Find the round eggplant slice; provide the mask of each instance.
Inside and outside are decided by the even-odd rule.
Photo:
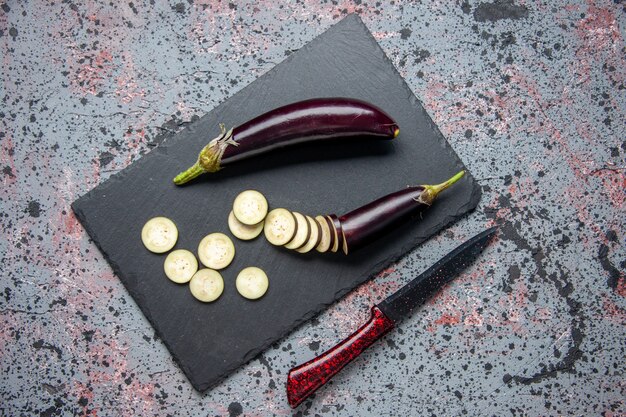
[[[300,213],[296,212],[292,212],[297,221],[296,232],[294,236],[291,241],[284,245],[288,249],[296,249],[301,247],[307,242],[311,232],[309,223],[304,215]]]
[[[328,251],[331,246],[332,237],[330,228],[328,223],[326,219],[322,216],[317,215],[315,219],[321,228],[321,233],[320,242],[315,249],[319,252],[323,253]]]
[[[340,220],[336,215],[332,214],[326,217],[331,220],[332,225],[332,229],[336,239],[331,249],[332,252],[337,252],[343,245],[343,233]]]
[[[236,218],[242,223],[248,225],[255,225],[261,222],[266,217],[268,210],[268,203],[265,197],[259,192],[255,190],[246,190],[239,194],[235,199],[233,205],[233,212]]]
[[[154,217],[146,222],[142,229],[141,236],[144,246],[150,251],[154,253],[163,253],[168,251],[173,248],[177,241],[178,237],[178,231],[176,225],[169,219],[165,217]]]
[[[328,216],[323,216],[326,221],[329,228],[330,237],[330,241],[329,250],[331,250],[332,249],[337,238],[337,236],[335,236],[334,231],[333,223],[330,217]]]
[[[330,248],[331,252],[337,252],[337,251],[339,247],[339,243],[340,239],[339,240],[338,232],[331,217],[332,216],[326,216],[329,222],[331,234],[333,235],[333,242]]]
[[[302,253],[306,253],[310,251],[318,245],[320,240],[320,233],[321,227],[311,216],[306,216],[307,221],[309,222],[309,226],[311,231],[309,238],[306,244],[300,248],[296,249],[297,252]]]
[[[164,262],[164,270],[167,277],[173,282],[181,284],[189,282],[198,269],[198,263],[193,253],[184,249],[177,249],[179,250],[172,251],[166,258]]]
[[[209,268],[217,270],[227,267],[233,260],[235,253],[235,249],[232,241],[229,237],[222,233],[211,233],[202,239],[198,247],[198,256],[202,264]]]
[[[269,284],[268,277],[264,271],[257,267],[246,267],[238,275],[236,279],[236,287],[238,292],[244,297],[251,300],[257,299],[263,296],[267,291]]]
[[[269,212],[265,220],[264,227],[264,233],[268,241],[272,244],[278,246],[286,245],[295,235],[297,230],[297,222],[295,216],[289,211],[283,208],[277,208]]]
[[[230,230],[233,235],[241,240],[250,240],[255,238],[262,232],[263,228],[264,222],[262,221],[255,225],[247,225],[239,221],[235,216],[233,211],[230,211],[228,219],[228,225]]]
[[[206,269],[201,269],[194,274],[189,283],[190,290],[193,296],[200,301],[205,303],[212,302],[219,298],[223,292],[224,286],[224,282],[220,273],[212,269],[204,268]]]

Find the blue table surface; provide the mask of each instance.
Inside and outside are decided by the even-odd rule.
[[[406,1],[256,2],[190,1],[74,2],[37,0],[28,2],[0,1],[1,100],[0,111],[0,415],[168,416],[215,416],[602,415],[626,415],[626,165],[626,5],[615,0],[529,1],[522,0],[410,2]],[[358,13],[482,188],[483,197],[476,211],[433,238],[260,355],[206,394],[196,393],[73,214],[70,203],[251,82],[349,13]],[[370,308],[467,238],[492,225],[500,225],[499,238],[472,267],[296,410],[289,409],[284,386],[288,369],[330,348],[368,318]]]

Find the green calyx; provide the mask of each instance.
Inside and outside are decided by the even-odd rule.
[[[221,161],[223,153],[228,145],[238,145],[236,141],[232,138],[233,128],[227,132],[223,124],[220,124],[221,134],[206,145],[199,154],[197,162],[186,170],[178,174],[172,181],[177,185],[182,185],[205,173],[218,172],[221,168]]]

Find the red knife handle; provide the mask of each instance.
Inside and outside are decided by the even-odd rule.
[[[287,395],[290,406],[295,408],[310,395],[323,385],[367,348],[393,328],[394,324],[378,307],[374,306],[371,311],[371,317],[369,321],[337,345],[313,359],[292,369],[289,373],[287,381]]]

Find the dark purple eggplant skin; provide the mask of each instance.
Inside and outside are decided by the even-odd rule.
[[[371,243],[405,223],[425,209],[431,206],[438,194],[456,182],[465,174],[463,170],[443,183],[435,185],[422,185],[409,187],[382,197],[339,217],[340,222],[347,248],[351,252]]]
[[[378,107],[364,101],[350,98],[316,98],[293,103],[272,110],[246,122],[226,132],[222,125],[222,133],[203,148],[199,155],[198,160],[194,165],[174,178],[176,184],[181,185],[206,172],[215,172],[224,167],[244,159],[280,148],[303,142],[350,138],[369,140],[374,139],[391,140],[399,135],[399,126],[391,117]]]
[[[424,190],[424,186],[416,186],[392,193],[345,214],[339,217],[347,247],[351,252],[371,243],[407,221],[429,205],[422,203],[418,200]]]
[[[316,98],[286,105],[270,111],[238,126],[233,131],[233,138],[238,146],[228,146],[222,155],[221,166],[226,166],[231,163],[278,148],[307,141],[353,137],[392,139],[397,136],[399,128],[396,122],[381,109],[364,101],[348,98]]]

